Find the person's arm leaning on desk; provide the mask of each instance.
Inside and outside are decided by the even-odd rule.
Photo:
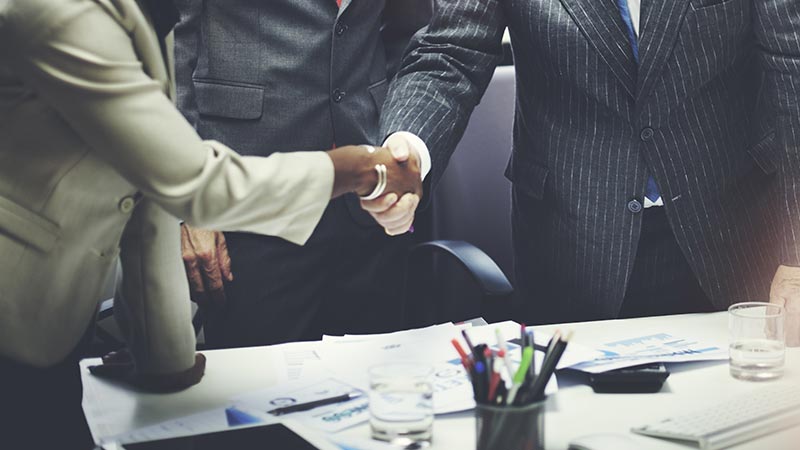
[[[156,388],[175,388],[197,382],[202,374],[202,357],[196,360],[185,285],[180,258],[178,218],[197,226],[275,235],[302,245],[307,240],[331,198],[349,192],[368,194],[376,184],[375,164],[384,164],[388,169],[388,192],[419,192],[420,186],[418,170],[395,162],[388,150],[382,149],[372,154],[359,147],[346,147],[330,151],[275,154],[268,158],[243,157],[219,143],[202,141],[165,95],[168,79],[160,52],[143,53],[142,49],[159,49],[158,41],[133,0],[110,5],[90,0],[56,1],[20,0],[0,3],[0,54],[7,67],[65,122],[86,147],[86,151],[105,162],[145,196],[128,223],[122,241],[124,281],[121,311],[127,313],[131,350],[141,373],[148,373]],[[54,329],[27,330],[26,324],[12,324],[3,332],[23,339],[33,333],[31,341],[39,343],[22,349],[4,348],[11,358],[45,367],[68,352],[72,339],[59,339],[59,332],[89,325],[57,324]],[[158,376],[180,374],[163,385],[157,381]],[[54,146],[75,144],[49,141]]]

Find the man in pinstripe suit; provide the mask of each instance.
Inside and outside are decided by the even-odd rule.
[[[501,52],[501,35],[509,27],[517,72],[517,96],[512,155],[506,174],[513,182],[513,229],[518,287],[524,321],[554,322],[721,309],[736,301],[768,298],[772,278],[773,301],[798,302],[800,211],[800,1],[789,0],[438,0],[429,30],[415,40],[386,101],[380,128],[386,136],[401,130],[416,133],[429,148],[433,163],[427,183],[435,185],[490,79]]]

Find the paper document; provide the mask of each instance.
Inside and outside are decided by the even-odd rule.
[[[313,430],[330,433],[339,431],[364,422],[369,419],[369,403],[367,392],[351,385],[335,379],[324,379],[310,382],[306,381],[277,386],[237,397],[233,402],[249,411],[256,411],[265,414],[277,408],[306,403],[350,393],[360,393],[360,397],[347,401],[318,407],[305,411],[280,416],[280,420],[291,420]]]
[[[430,365],[433,369],[434,396],[433,401],[435,414],[445,414],[473,409],[475,405],[472,385],[450,341],[454,338],[461,339],[461,326],[446,324],[427,328],[379,335],[330,337],[320,351],[321,358],[337,378],[345,380],[364,390],[369,390],[369,370],[372,366],[389,363],[404,362]],[[486,343],[491,347],[497,349],[496,329],[500,329],[506,339],[519,335],[520,324],[509,321],[491,325],[470,327],[468,333],[474,343]],[[518,364],[521,358],[520,346],[508,344],[511,360]],[[595,352],[582,352],[578,350],[574,361],[583,361],[596,357]],[[557,391],[557,382],[554,376],[547,384],[546,391],[549,395]],[[541,367],[544,354],[536,351],[537,364]],[[550,337],[543,334],[539,339],[546,344]]]
[[[680,337],[667,333],[654,334],[607,342],[596,348],[600,355],[595,359],[570,366],[574,369],[591,373],[598,373],[632,366],[659,362],[664,363],[699,361],[728,360],[728,348],[718,343],[706,342],[686,337]]]
[[[115,436],[103,438],[105,442],[113,441],[123,444],[167,439],[223,431],[233,429],[264,425],[271,423],[277,423],[278,419],[259,414],[254,411],[248,411],[240,407],[233,405],[225,408],[221,408],[176,419],[165,421],[155,425],[135,430]]]

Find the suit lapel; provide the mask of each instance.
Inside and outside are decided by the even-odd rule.
[[[560,0],[590,42],[623,85],[631,97],[635,97],[637,67],[634,59],[626,26],[620,14],[615,0]]]
[[[666,62],[676,44],[679,31],[689,5],[690,0],[673,0],[667,1],[643,0],[642,4],[639,45],[640,61],[639,76],[637,90],[637,101],[643,100],[644,96],[652,89],[653,83],[657,80],[663,66]]]

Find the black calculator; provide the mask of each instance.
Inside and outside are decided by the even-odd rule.
[[[606,372],[594,374],[590,374],[590,384],[596,393],[652,393],[659,392],[662,388],[664,383],[670,374],[663,363],[655,363],[618,369]]]

